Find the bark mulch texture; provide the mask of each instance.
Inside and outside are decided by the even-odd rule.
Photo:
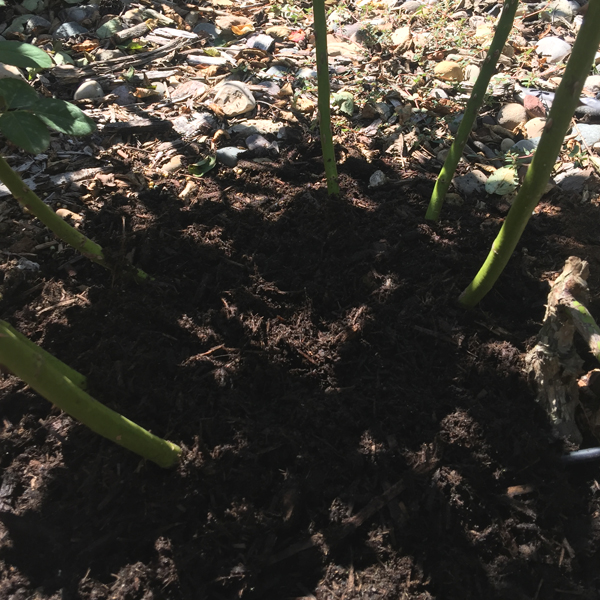
[[[114,191],[102,196],[102,209],[90,214],[85,233],[156,277],[150,284],[128,283],[71,252],[36,254],[42,271],[6,286],[2,317],[63,361],[88,376],[93,396],[155,433],[184,445],[184,457],[177,470],[163,471],[99,437],[61,413],[15,378],[6,375],[1,382],[2,444],[0,502],[1,596],[14,599],[379,598],[598,598],[599,519],[597,465],[565,468],[559,461],[565,445],[552,438],[550,425],[524,375],[522,358],[539,330],[549,285],[573,252],[590,263],[591,313],[599,313],[598,201],[585,204],[556,190],[544,198],[502,280],[477,310],[468,313],[454,304],[490,247],[502,212],[452,206],[439,226],[423,220],[432,179],[395,169],[404,182],[370,190],[358,165],[341,165],[342,198],[334,201],[326,196],[318,152],[299,146],[270,166],[250,164],[240,171],[222,170],[201,182],[197,195],[182,201],[175,179],[127,198]],[[28,219],[28,232],[18,234],[35,237],[38,227]]]
[[[409,13],[378,2],[355,17],[328,5],[333,91],[351,90],[356,105],[333,113],[342,194],[338,200],[327,198],[318,136],[309,3],[217,2],[151,4],[164,18],[142,40],[122,43],[100,26],[131,27],[151,13],[104,1],[88,15],[38,7],[47,23],[3,31],[4,38],[32,41],[76,61],[33,76],[36,90],[71,100],[87,77],[98,81],[99,90],[76,101],[100,126],[88,140],[55,135],[47,153],[33,158],[6,145],[0,152],[54,209],[98,243],[123,271],[107,272],[65,246],[0,188],[0,318],[88,378],[92,396],[147,429],[184,447],[181,463],[171,472],[149,464],[70,419],[10,374],[0,377],[0,598],[14,600],[381,600],[597,600],[600,596],[600,489],[597,462],[566,466],[560,458],[574,446],[558,438],[526,375],[525,354],[536,344],[550,287],[570,255],[589,262],[590,313],[600,316],[600,188],[592,159],[596,140],[573,131],[557,167],[557,178],[533,215],[516,252],[495,288],[473,312],[463,311],[455,302],[482,264],[510,206],[510,195],[487,194],[482,181],[508,160],[499,150],[536,133],[497,119],[500,104],[518,99],[519,88],[498,82],[481,114],[438,225],[423,219],[452,127],[471,90],[433,67],[441,61],[480,64],[487,20],[487,3],[453,3]],[[528,88],[541,77],[555,90],[563,56],[548,64],[532,43],[558,34],[572,44],[580,15],[547,19],[529,4],[515,25],[511,49],[499,63],[499,75]],[[215,96],[218,84],[235,77],[249,86],[242,115]],[[583,448],[599,446],[597,413],[578,411]],[[131,262],[152,276],[152,281],[137,285],[124,276]],[[251,33],[270,33],[278,42],[261,51]],[[28,6],[6,7],[0,18],[12,24]],[[586,372],[597,366],[582,340],[578,341]],[[158,25],[196,34],[171,41]],[[216,155],[217,165],[201,178],[202,160]],[[594,135],[594,115],[586,113],[578,122]],[[453,54],[468,42],[474,44],[470,55]],[[219,36],[227,28],[239,48]],[[588,103],[599,88],[588,80]]]

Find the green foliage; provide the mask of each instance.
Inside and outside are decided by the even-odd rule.
[[[76,136],[87,135],[95,131],[95,123],[77,107],[63,100],[40,97],[27,82],[17,79],[1,79],[0,84],[0,110],[4,112],[0,117],[0,131],[10,142],[27,151],[36,154],[45,151],[51,141],[47,127],[63,133]],[[32,45],[10,41],[0,41],[0,62],[24,68],[40,69],[52,66],[52,60],[46,52]]]
[[[514,191],[517,186],[517,174],[514,168],[510,167],[502,167],[491,174],[485,185],[486,192],[489,194],[506,195]]]
[[[58,99],[53,99],[39,98],[38,101],[30,110],[49,127],[62,133],[77,136],[83,136],[92,133],[95,129],[95,125],[93,121],[82,112],[79,108],[68,102]]]
[[[1,110],[18,109],[28,108],[36,103],[38,99],[38,95],[32,87],[24,81],[15,79],[5,78],[7,79],[0,79],[0,98],[4,100],[4,105]]]
[[[16,41],[0,41],[0,62],[11,65],[23,68],[49,68],[53,65],[52,60],[48,54],[42,50],[32,45]]]
[[[188,167],[190,174],[200,177],[204,175],[215,167],[216,163],[216,156],[211,155]]]
[[[354,100],[352,94],[348,92],[338,92],[331,97],[332,105],[338,108],[340,112],[349,117],[353,117],[354,107]]]
[[[50,135],[43,121],[33,114],[29,112],[21,110],[7,112],[0,116],[0,130],[5,137],[11,142],[17,146],[33,154],[38,154],[46,150],[50,142]]]

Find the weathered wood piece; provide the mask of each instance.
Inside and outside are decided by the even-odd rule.
[[[578,355],[573,345],[573,337],[576,330],[584,337],[594,355],[600,360],[600,329],[585,306],[589,299],[587,280],[589,274],[588,263],[576,257],[568,257],[562,273],[552,285],[542,328],[538,336],[536,346],[526,355],[526,363],[529,376],[536,382],[538,391],[537,400],[547,412],[553,424],[556,435],[577,444],[581,443],[582,437],[575,421],[575,410],[579,402],[578,378],[582,373],[583,360]]]
[[[167,120],[158,120],[137,118],[127,122],[106,123],[102,131],[106,135],[119,134],[124,135],[137,134],[160,133],[168,131],[172,129],[172,123]]]
[[[177,38],[170,42],[159,48],[146,52],[131,56],[119,57],[93,63],[85,67],[79,68],[72,65],[63,65],[52,68],[52,73],[65,84],[78,83],[84,78],[89,77],[93,77],[100,82],[103,81],[103,76],[110,81],[115,78],[115,73],[133,67],[137,67],[154,62],[160,59],[166,59],[170,53],[174,53],[186,45],[189,45],[190,40],[183,38]]]
[[[148,33],[151,29],[147,21],[138,24],[134,26],[117,32],[112,36],[112,40],[115,45],[121,44],[129,40],[141,37]]]

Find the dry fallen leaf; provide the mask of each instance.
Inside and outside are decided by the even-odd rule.
[[[246,23],[238,26],[234,25],[230,28],[234,35],[239,36],[241,36],[254,31],[254,26],[250,23]]]

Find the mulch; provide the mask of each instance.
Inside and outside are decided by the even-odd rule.
[[[586,203],[555,188],[538,207],[511,262],[495,288],[475,311],[466,312],[455,301],[483,262],[507,207],[446,206],[439,225],[423,220],[436,167],[403,171],[397,163],[369,164],[351,155],[340,167],[343,193],[337,201],[326,196],[318,145],[305,138],[269,164],[241,163],[237,170],[219,169],[200,179],[193,195],[181,199],[182,180],[165,178],[136,194],[104,190],[98,210],[87,210],[83,230],[121,260],[132,261],[155,278],[139,285],[81,259],[71,250],[38,252],[39,274],[6,284],[0,317],[87,377],[94,397],[157,434],[183,446],[183,459],[176,470],[164,471],[85,429],[10,375],[0,380],[1,433],[0,540],[0,596],[14,600],[96,600],[312,598],[325,599],[597,599],[600,595],[600,499],[596,464],[565,468],[559,460],[566,446],[555,438],[523,372],[522,356],[533,344],[543,317],[549,285],[572,253],[590,262],[591,314],[600,314],[598,199]],[[369,175],[378,166],[394,181],[370,190]],[[113,163],[116,174],[136,169]]]

